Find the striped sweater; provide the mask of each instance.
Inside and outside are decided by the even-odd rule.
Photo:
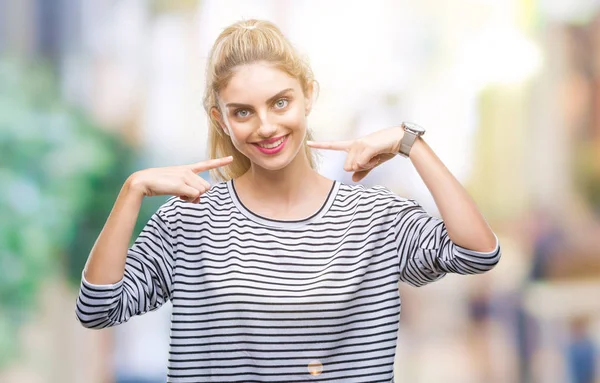
[[[77,317],[85,327],[99,329],[123,323],[133,316],[157,309],[168,299],[173,303],[167,381],[172,382],[393,382],[393,367],[401,303],[398,292],[399,280],[418,287],[439,279],[447,273],[474,274],[490,270],[499,261],[500,247],[489,253],[471,251],[452,243],[442,220],[431,216],[414,200],[402,198],[381,186],[369,188],[335,182],[320,210],[306,219],[294,221],[273,220],[254,214],[241,203],[232,181],[215,184],[196,205],[172,197],[155,213],[129,250],[123,280],[111,285],[93,285],[83,278],[76,306]]]

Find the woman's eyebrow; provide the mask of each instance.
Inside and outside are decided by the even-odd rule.
[[[273,102],[277,99],[281,97],[285,94],[289,92],[293,92],[293,88],[288,88],[279,92],[273,96],[268,99],[266,103],[269,104]],[[230,103],[226,104],[227,109],[228,108],[251,108],[252,106],[247,104],[235,103]]]

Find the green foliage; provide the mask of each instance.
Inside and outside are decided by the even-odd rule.
[[[81,272],[90,250],[106,219],[124,180],[135,168],[136,153],[120,139],[99,128],[84,114],[62,101],[51,69],[39,64],[33,65],[4,59],[0,61],[0,216],[0,367],[17,349],[18,326],[32,314],[36,296],[45,278],[57,272],[68,275],[74,287],[79,285]],[[155,206],[145,205],[145,211],[140,214],[139,230]]]

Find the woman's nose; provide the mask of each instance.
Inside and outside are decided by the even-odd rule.
[[[276,124],[271,123],[267,118],[262,118],[260,121],[260,125],[258,131],[258,135],[264,138],[268,138],[272,137],[276,134],[277,130]]]

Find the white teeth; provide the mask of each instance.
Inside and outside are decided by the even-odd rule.
[[[284,140],[285,137],[282,138],[275,142],[267,144],[258,144],[260,147],[268,149],[274,148],[282,144]]]

